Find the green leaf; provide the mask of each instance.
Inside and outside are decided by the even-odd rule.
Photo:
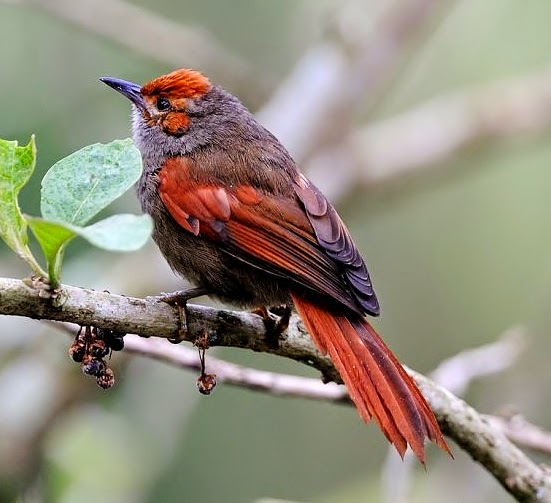
[[[10,247],[16,251],[19,246],[23,246],[27,244],[26,226],[18,205],[18,193],[28,181],[34,170],[35,164],[35,144],[33,136],[26,147],[19,147],[17,141],[10,141],[0,140],[0,232],[3,238]]]
[[[27,217],[28,224],[44,252],[48,267],[49,279],[53,289],[59,284],[62,258],[66,246],[71,239],[78,235],[84,238],[94,245],[105,250],[124,252],[137,250],[143,246],[151,234],[153,227],[151,218],[147,215],[118,214],[107,218],[89,226],[83,227],[61,222],[55,222],[36,217]]]
[[[34,171],[36,155],[35,136],[31,136],[29,143],[25,146],[19,147],[17,141],[0,140],[0,237],[5,241],[7,245],[29,264],[35,273],[41,275],[45,274],[27,246],[28,239],[26,222],[21,213],[18,203],[18,194],[28,181]]]
[[[48,275],[51,287],[56,288],[59,284],[62,260],[65,247],[67,244],[76,234],[75,230],[62,223],[54,222],[37,217],[26,216],[27,221],[41,248],[47,261],[48,271]]]
[[[134,147],[131,139],[117,140],[107,144],[94,144],[83,148],[59,161],[47,172],[42,181],[41,213],[45,219],[64,222],[78,226],[82,226],[89,222],[93,217],[130,188],[139,178],[142,169],[140,152]]]
[[[77,234],[85,238],[92,244],[98,247],[106,250],[123,252],[134,251],[140,248],[144,245],[151,234],[153,229],[153,224],[150,215],[119,214],[107,218],[89,226],[76,230]]]

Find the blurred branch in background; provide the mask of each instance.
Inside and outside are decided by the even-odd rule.
[[[547,454],[551,454],[551,432],[545,430],[540,427],[529,422],[521,414],[516,414],[509,416],[503,416],[485,415],[484,417],[487,419],[491,426],[496,428],[503,432],[511,441],[520,446],[539,452]]]
[[[502,372],[513,366],[518,360],[526,345],[526,336],[523,327],[513,327],[505,332],[494,342],[472,349],[463,350],[458,354],[443,361],[437,367],[430,375],[431,379],[457,396],[463,396],[472,382],[477,379]]]
[[[334,382],[323,383],[322,380],[253,369],[218,359],[209,355],[206,359],[206,368],[208,372],[216,375],[217,382],[229,384],[282,397],[302,398],[352,404],[345,388]],[[158,338],[145,339],[134,334],[128,334],[125,338],[125,351],[160,361],[183,369],[201,371],[201,364],[197,350],[182,346],[176,346]]]
[[[287,79],[257,114],[258,120],[273,132],[290,151],[299,165],[319,150],[328,149],[342,142],[354,124],[359,109],[372,106],[396,74],[406,55],[411,52],[415,42],[435,24],[437,15],[454,3],[443,3],[436,0],[407,0],[399,2],[381,2],[375,9],[375,4],[371,4],[371,27],[350,25],[352,19],[365,19],[358,12],[367,8],[364,1],[347,1],[334,12],[335,19],[331,26],[333,33],[307,52],[297,64]]]
[[[433,409],[444,432],[496,477],[503,487],[519,501],[551,501],[551,475],[534,463],[508,440],[502,431],[461,400],[440,386],[414,371],[410,371]],[[78,324],[92,324],[100,328],[108,328],[125,333],[137,320],[141,334],[151,335],[157,330],[159,337],[172,337],[179,329],[177,312],[165,304],[64,286],[68,298],[62,309],[54,307],[36,291],[15,280],[4,279],[0,281],[1,314],[21,315],[37,318],[70,320]],[[278,348],[272,348],[261,317],[248,313],[237,313],[189,305],[188,333],[183,334],[186,340],[193,342],[207,333],[211,346],[222,345],[268,352],[296,360],[316,368],[327,378],[341,383],[330,361],[318,353],[296,315],[292,317],[287,332],[282,337]],[[345,398],[335,386],[327,387],[318,382],[241,368],[209,357],[209,370],[216,370],[218,379],[289,396],[293,394],[321,398],[325,389],[330,391],[322,398],[342,402]],[[170,345],[165,341],[141,341],[136,337],[127,337],[130,347],[136,352],[181,366],[196,368],[197,360],[191,360],[189,351]],[[519,351],[518,338],[503,340],[492,347],[463,353],[462,359],[474,358],[480,363],[482,357],[507,355],[510,362],[514,360],[514,353]],[[468,365],[458,365],[456,356],[455,363],[440,368],[466,368]],[[165,319],[162,332],[158,322],[161,312]],[[85,305],[79,306],[78,301],[87,298]]]
[[[456,170],[459,165],[445,162],[467,149],[500,141],[510,140],[528,135],[538,135],[551,129],[551,69],[546,68],[527,76],[435,98],[408,111],[371,124],[352,132],[342,144],[313,158],[305,167],[311,177],[317,180],[333,198],[342,197],[359,184],[369,190],[386,192],[399,189],[421,179],[433,179],[435,175],[442,177],[449,171]],[[335,178],[334,171],[337,164],[343,176]]]
[[[216,79],[223,81],[237,93],[246,94],[254,105],[264,101],[268,89],[266,84],[246,61],[231,52],[214,38],[212,34],[196,26],[185,25],[163,17],[151,10],[120,0],[81,0],[77,2],[70,0],[0,0],[0,3],[7,3],[39,8],[61,19],[110,39],[115,42],[126,46],[130,49],[176,68],[185,66],[196,67]]]
[[[360,102],[363,108],[374,104],[397,73],[407,55],[413,51],[415,41],[432,26],[436,25],[437,15],[454,4],[450,1],[446,6],[436,0],[411,0],[383,3],[376,9],[375,4],[368,6],[374,13],[370,29],[353,24],[359,12],[366,9],[365,2],[350,0],[334,11],[326,39],[318,44],[302,57],[291,74],[258,113],[259,120],[273,131],[292,153],[299,164],[321,148],[339,144],[352,127]],[[83,0],[79,2],[68,0],[0,0],[3,3],[37,7],[64,20],[99,34],[138,52],[175,67],[188,66],[195,67],[223,82],[238,95],[246,95],[252,105],[260,105],[266,97],[266,85],[246,62],[226,49],[209,33],[195,26],[186,26],[160,16],[154,12],[121,0]]]

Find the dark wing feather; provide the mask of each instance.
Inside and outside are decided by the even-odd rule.
[[[295,184],[295,190],[304,207],[307,217],[311,224],[319,243],[329,256],[342,266],[342,272],[345,276],[353,294],[359,305],[369,314],[376,316],[380,313],[380,307],[372,285],[366,265],[347,229],[336,211],[321,192],[304,175],[300,175]]]

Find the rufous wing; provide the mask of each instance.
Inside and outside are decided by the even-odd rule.
[[[159,174],[159,194],[167,210],[183,229],[201,238],[222,244],[225,252],[260,269],[291,280],[324,296],[330,297],[353,310],[360,310],[347,284],[343,265],[331,257],[320,243],[298,197],[290,198],[268,194],[248,185],[237,185],[229,187],[195,180],[190,174],[186,158],[177,158],[166,164]]]

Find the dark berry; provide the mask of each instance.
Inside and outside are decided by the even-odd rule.
[[[124,340],[122,336],[120,337],[113,337],[109,342],[109,347],[114,351],[120,351],[124,349]]]

